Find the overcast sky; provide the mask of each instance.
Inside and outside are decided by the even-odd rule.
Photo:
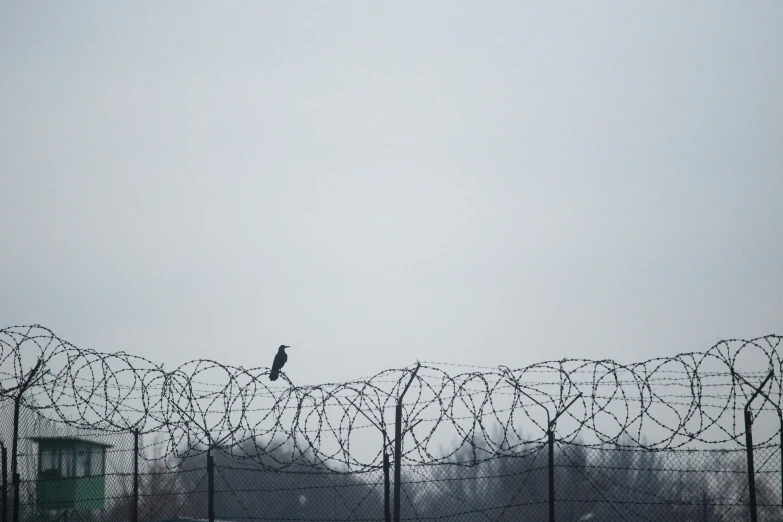
[[[273,2],[3,2],[0,7],[0,325],[39,323],[78,346],[113,352],[121,349],[171,366],[198,357],[237,365],[269,366],[279,343],[293,345],[286,371],[296,383],[347,380],[420,361],[519,366],[562,357],[611,358],[626,362],[708,348],[721,338],[754,337],[783,330],[783,2],[582,2],[553,7],[551,2],[341,2]]]

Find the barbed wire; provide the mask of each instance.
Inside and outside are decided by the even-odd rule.
[[[782,362],[778,351],[782,336],[770,335],[749,340],[722,340],[707,350],[629,364],[606,360],[570,359],[543,362],[517,369],[466,366],[443,363],[422,363],[417,373],[412,367],[389,370],[355,381],[298,387],[283,372],[274,387],[268,379],[269,367],[243,368],[201,358],[168,370],[148,359],[122,352],[106,353],[76,347],[40,325],[0,328],[0,400],[20,396],[20,403],[44,418],[75,428],[108,432],[138,432],[164,436],[164,454],[180,458],[209,447],[265,467],[306,466],[357,471],[379,468],[393,436],[394,408],[405,385],[412,381],[404,402],[404,460],[409,464],[433,464],[463,460],[475,463],[503,455],[524,455],[541,448],[551,427],[558,441],[593,446],[612,444],[663,450],[704,445],[741,446],[744,442],[743,407],[767,374],[772,373],[754,407],[754,416],[768,410],[780,415]],[[769,429],[758,444],[769,442],[778,432]],[[454,375],[444,368],[460,368]]]

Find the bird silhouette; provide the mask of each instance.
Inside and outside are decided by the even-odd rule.
[[[281,345],[278,350],[277,354],[275,356],[271,371],[270,370],[269,378],[272,382],[278,379],[280,370],[284,365],[287,361],[288,357],[284,350],[291,346]]]

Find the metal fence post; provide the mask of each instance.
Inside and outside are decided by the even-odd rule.
[[[17,468],[18,437],[19,425],[20,404],[21,394],[14,397],[14,413],[12,442],[11,469],[11,474],[13,493],[12,495],[13,499],[13,522],[19,522],[19,488]]]
[[[384,446],[383,459],[384,485],[384,504],[385,522],[391,522],[390,495],[390,462],[388,452]]]
[[[757,522],[757,504],[755,482],[755,477],[753,456],[752,427],[752,417],[750,408],[753,400],[760,394],[762,389],[775,373],[771,371],[759,387],[755,389],[754,393],[749,400],[744,409],[744,418],[746,441],[747,462],[748,470],[749,500],[750,508],[751,522]]]
[[[380,425],[367,414],[349,398],[346,398],[354,407],[358,413],[362,414],[369,422],[379,430],[383,438],[383,461],[384,483],[384,508],[385,522],[391,522],[390,493],[390,461],[388,453],[388,447],[390,444],[385,427],[382,422]]]
[[[7,475],[8,471],[7,466],[7,449],[4,444],[0,443],[2,454],[2,490],[1,495],[2,507],[2,511],[0,515],[0,522],[8,522],[8,490]]]
[[[751,522],[757,522],[757,510],[756,499],[755,480],[753,454],[752,429],[752,420],[750,411],[747,407],[744,412],[744,420],[746,435],[746,442],[747,462],[748,472],[749,494],[750,513]]]
[[[12,485],[14,489],[13,515],[14,522],[19,522],[19,487],[20,477],[18,473],[14,473],[12,477]]]
[[[395,411],[395,471],[394,494],[394,522],[400,522],[401,486],[401,460],[402,426],[402,401],[404,396],[420,368],[420,364],[419,363],[413,372],[409,381],[398,399]]]
[[[555,522],[555,501],[554,478],[554,432],[550,425],[548,433],[548,444],[549,450],[548,461],[549,475],[548,480],[549,502],[549,522]]]
[[[37,363],[25,379],[24,383],[18,387],[18,391],[14,399],[14,409],[13,432],[11,464],[12,483],[14,492],[13,495],[13,522],[19,522],[20,488],[20,476],[18,472],[18,449],[19,427],[19,419],[22,394],[28,389],[31,384],[32,380],[42,363],[40,358]]]
[[[134,462],[133,485],[133,510],[132,517],[133,522],[138,522],[139,506],[139,430],[134,428]]]
[[[575,397],[561,410],[557,412],[554,418],[550,418],[549,410],[543,404],[527,393],[513,381],[507,379],[507,382],[519,392],[524,395],[542,408],[545,412],[547,417],[548,459],[548,489],[549,497],[548,501],[549,507],[549,522],[555,522],[555,500],[554,477],[554,435],[557,419],[564,413],[582,396],[581,392]]]
[[[767,381],[774,376],[774,370],[771,370],[767,377],[757,389],[743,377],[732,370],[732,377],[741,380],[747,385],[755,389],[755,392],[746,405],[745,410],[749,410],[751,403],[757,395],[760,395],[776,409],[780,424],[780,447],[781,453],[780,457],[781,473],[781,507],[783,507],[783,409],[765,393],[762,390]],[[746,447],[750,447],[751,449],[748,455],[749,471],[749,475],[754,474],[753,466],[752,441],[752,432],[749,439],[747,434],[751,432],[752,428],[752,417],[748,417],[748,412],[745,411]],[[749,481],[749,487],[754,491],[752,495],[755,500],[755,475],[752,479],[752,485]]]
[[[394,455],[395,459],[394,482],[394,522],[400,522],[401,469],[401,425],[402,411],[401,404],[397,403],[395,411],[395,450]]]
[[[208,490],[208,518],[209,522],[215,522],[214,501],[214,460],[210,450],[208,450],[207,455]]]

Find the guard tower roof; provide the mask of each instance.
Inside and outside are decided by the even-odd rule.
[[[45,442],[66,443],[64,444],[73,443],[85,444],[98,447],[109,448],[113,445],[108,444],[75,437],[31,437],[28,439],[38,443]]]

